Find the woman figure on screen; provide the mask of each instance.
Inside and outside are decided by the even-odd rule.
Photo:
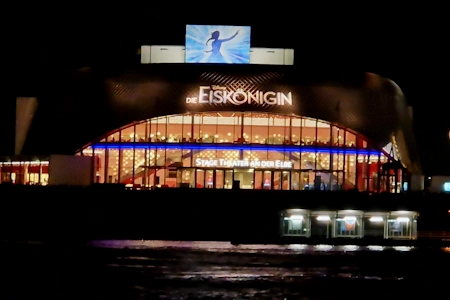
[[[219,39],[220,33],[221,32],[217,31],[212,32],[211,38],[207,39],[206,45],[212,40],[211,46],[212,46],[211,50],[205,51],[207,53],[211,53],[209,57],[209,61],[212,62],[224,62],[223,56],[222,55],[220,51],[221,49],[222,43],[229,41],[233,39],[238,35],[239,31],[238,29],[235,34],[228,38],[224,39]]]

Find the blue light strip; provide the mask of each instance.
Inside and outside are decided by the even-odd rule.
[[[190,144],[168,143],[154,143],[150,144],[146,143],[100,143],[92,145],[92,148],[97,149],[122,150],[143,149],[151,149],[196,150],[215,150],[236,151],[240,150],[253,151],[267,151],[290,152],[307,152],[341,154],[345,154],[352,155],[356,154],[365,155],[379,155],[383,152],[374,150],[350,148],[330,147],[324,147],[285,145],[287,146],[274,145],[242,144]]]

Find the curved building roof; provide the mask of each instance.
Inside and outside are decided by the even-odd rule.
[[[82,146],[112,130],[132,122],[159,116],[193,112],[220,111],[264,111],[283,114],[291,114],[321,119],[347,127],[364,135],[382,147],[394,139],[402,162],[413,172],[421,172],[419,160],[412,130],[412,119],[402,92],[396,84],[390,80],[374,74],[363,73],[345,77],[339,76],[326,76],[316,73],[300,73],[293,68],[285,66],[239,65],[176,64],[152,64],[124,70],[81,70],[73,80],[63,89],[63,93],[51,103],[41,102],[32,124],[30,132],[23,149],[23,153],[73,153]],[[237,98],[233,101],[234,93]]]

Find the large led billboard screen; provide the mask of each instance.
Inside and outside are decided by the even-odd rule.
[[[196,25],[186,25],[186,41],[185,45],[186,51],[186,63],[213,63],[236,64],[248,64],[250,61],[250,48],[251,30],[250,26]]]

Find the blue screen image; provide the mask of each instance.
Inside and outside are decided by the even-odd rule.
[[[251,30],[250,26],[196,25],[186,25],[186,42],[185,46],[186,50],[186,63],[211,63],[234,64],[248,64],[250,61],[250,48]]]

